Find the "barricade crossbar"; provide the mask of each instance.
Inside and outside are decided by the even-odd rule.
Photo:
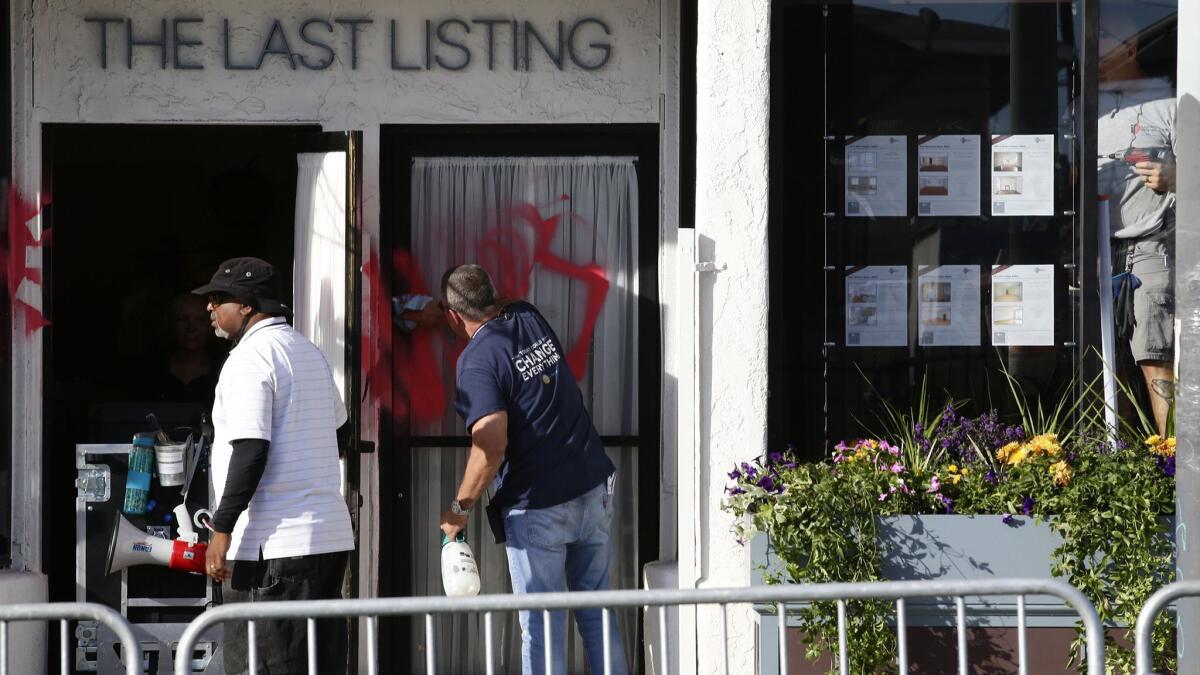
[[[1178,599],[1188,597],[1200,597],[1200,581],[1182,581],[1170,584],[1160,589],[1150,596],[1139,613],[1135,628],[1135,647],[1136,671],[1138,675],[1153,675],[1153,643],[1152,636],[1154,620],[1170,604]]]
[[[274,619],[305,619],[311,636],[318,618],[367,617],[368,673],[377,674],[378,617],[423,615],[426,635],[426,672],[435,674],[433,635],[434,616],[453,614],[484,614],[487,673],[494,674],[492,612],[601,609],[606,623],[611,610],[623,608],[658,608],[660,643],[666,644],[666,609],[672,606],[770,604],[779,612],[779,663],[783,673],[787,665],[786,616],[789,602],[837,601],[839,609],[839,671],[848,674],[852,655],[847,653],[847,600],[896,600],[899,673],[907,673],[904,599],[909,598],[954,598],[957,618],[959,674],[967,674],[965,596],[1018,595],[1020,673],[1027,672],[1025,642],[1024,595],[1052,595],[1064,601],[1076,611],[1085,627],[1087,675],[1104,675],[1104,637],[1101,621],[1092,603],[1080,591],[1062,581],[1047,579],[999,579],[963,581],[913,581],[763,586],[742,588],[631,590],[544,593],[517,595],[502,594],[460,598],[436,597],[381,598],[243,603],[214,607],[193,620],[180,639],[175,662],[175,675],[190,675],[188,658],[201,636],[214,625],[227,621],[248,621],[249,635],[254,636],[254,621]],[[308,640],[309,673],[315,673],[317,641]],[[659,673],[670,673],[666,649],[662,649]],[[250,642],[250,673],[256,672],[255,644]]]
[[[70,635],[69,621],[95,621],[105,625],[115,633],[122,645],[122,657],[127,675],[137,675],[143,672],[143,660],[141,647],[129,624],[122,615],[107,606],[91,603],[17,603],[0,606],[0,675],[9,674],[8,664],[9,652],[8,628],[10,623],[17,622],[58,620],[60,627],[60,672],[65,674],[73,672],[70,661],[70,647],[74,641]]]

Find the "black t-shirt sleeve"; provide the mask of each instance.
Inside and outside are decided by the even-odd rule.
[[[269,442],[261,439],[240,439],[231,442],[233,450],[230,460],[226,481],[218,510],[213,518],[212,527],[215,532],[231,533],[239,516],[247,507],[257,488],[265,469],[268,454]]]

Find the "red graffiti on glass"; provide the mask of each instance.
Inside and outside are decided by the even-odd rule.
[[[586,291],[583,318],[576,340],[567,350],[566,361],[577,378],[582,379],[586,373],[588,355],[594,330],[605,301],[610,285],[604,266],[593,262],[578,264],[560,256],[552,250],[552,243],[563,221],[563,213],[545,216],[536,205],[525,202],[500,215],[498,225],[486,231],[465,248],[474,252],[474,260],[488,269],[501,297],[511,299],[527,297],[535,270],[543,270],[582,282]],[[441,367],[451,371],[464,344],[446,340],[445,331],[418,331],[397,337],[393,343],[393,414],[396,419],[408,418],[413,424],[429,423],[442,418],[446,414],[447,392]],[[398,292],[434,295],[427,286],[420,265],[405,251],[397,250],[393,261]],[[391,330],[382,323],[390,318],[390,308],[372,305],[372,313],[376,317],[372,327],[377,330]],[[591,227],[581,216],[568,214],[571,221],[582,227]],[[442,364],[436,357],[438,341],[442,341]],[[368,264],[363,274],[378,274]],[[570,198],[564,194],[559,200],[566,202]],[[468,261],[456,259],[452,264]]]

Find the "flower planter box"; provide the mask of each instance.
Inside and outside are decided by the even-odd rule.
[[[1012,524],[1005,524],[999,515],[927,515],[879,517],[879,541],[884,551],[883,574],[887,580],[966,580],[1016,578],[1051,578],[1052,553],[1062,542],[1047,523],[1023,516],[1014,517]],[[1077,613],[1056,597],[1036,595],[1026,597],[1026,624],[1031,630],[1030,641],[1044,643],[1057,662],[1065,660],[1065,647],[1073,637]],[[1016,596],[965,597],[968,624],[973,630],[972,643],[1016,642],[1010,631],[1016,626],[1017,604]],[[955,624],[954,604],[950,598],[938,599],[913,599],[906,601],[906,616],[912,641],[919,631],[952,631]],[[778,673],[778,619],[769,605],[759,606],[759,673]],[[764,585],[764,572],[781,572],[783,567],[763,533],[751,539],[752,585]],[[792,673],[825,672],[804,660],[799,641],[800,619],[789,615],[789,650]]]
[[[1053,578],[1050,572],[1053,551],[1062,541],[1046,523],[1030,517],[1015,516],[1011,525],[1003,523],[1000,515],[921,515],[880,517],[878,537],[884,552],[883,575],[887,580],[962,580],[1016,578]],[[1015,625],[1016,598],[1003,596],[981,597],[966,597],[967,611],[973,625],[988,626]],[[1048,596],[1028,596],[1026,600],[1028,626],[1073,626],[1076,620],[1074,611],[1056,598]],[[954,626],[953,603],[942,603],[940,612],[936,601],[915,599],[906,602],[908,623],[912,625]],[[767,536],[759,534],[752,541],[753,584],[763,584],[764,571],[780,572],[783,566],[769,546]]]

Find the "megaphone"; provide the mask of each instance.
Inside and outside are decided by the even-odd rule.
[[[150,535],[132,524],[118,513],[117,520],[110,542],[105,571],[106,575],[119,571],[131,566],[144,564],[166,566],[170,568],[200,574],[205,574],[206,543],[197,543],[193,537],[170,540]]]

